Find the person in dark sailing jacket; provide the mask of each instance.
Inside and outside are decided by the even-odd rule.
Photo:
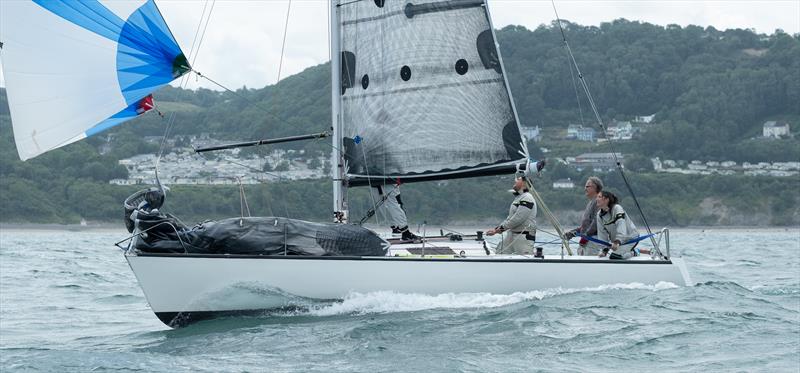
[[[496,254],[503,254],[533,255],[536,230],[536,219],[537,207],[534,198],[527,188],[525,176],[518,176],[515,180],[512,192],[515,197],[509,209],[509,215],[501,224],[494,228],[487,231],[486,234],[490,236],[500,233],[503,233],[503,238],[496,248]]]
[[[610,249],[610,259],[627,259],[635,255],[633,251],[637,243],[627,243],[632,240],[639,237],[638,231],[632,221],[626,214],[622,206],[618,204],[618,199],[612,192],[604,191],[597,195],[597,205],[599,209],[597,216],[597,227],[598,239],[610,243],[611,246],[603,250],[600,256],[605,256]]]
[[[591,176],[586,181],[584,190],[585,194],[589,201],[588,202],[582,216],[580,226],[572,230],[565,233],[565,238],[570,239],[579,235],[583,236],[594,237],[597,235],[597,229],[596,218],[598,210],[596,197],[603,189],[603,183],[599,177]],[[592,242],[582,236],[579,243],[578,255],[596,255],[600,253],[601,248]]]

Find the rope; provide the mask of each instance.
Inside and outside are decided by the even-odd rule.
[[[648,238],[651,238],[659,233],[652,233],[644,236],[640,236],[631,239],[625,242],[620,244],[620,246],[629,244],[639,242]],[[612,246],[612,243],[590,236],[580,235],[581,238],[585,238],[589,241],[597,243],[608,247]]]
[[[364,165],[367,176],[367,181],[370,188],[370,193],[369,193],[373,206],[371,210],[376,210],[379,206],[376,202],[374,196],[372,192],[372,182],[368,164],[365,150],[365,146],[361,146],[362,153],[364,160]],[[383,225],[384,222],[378,221],[379,224]],[[382,198],[381,205],[385,199],[386,198]],[[382,197],[389,196],[387,194]],[[375,218],[379,220],[381,218]]]
[[[569,69],[571,77],[571,82],[573,86],[576,97],[576,101],[579,109],[579,112],[580,122],[582,126],[586,124],[585,123],[584,117],[582,111],[582,107],[580,98],[578,90],[573,71],[573,67],[572,66],[570,61],[569,63],[569,55],[564,56],[568,59],[568,63],[570,67]]]
[[[543,213],[551,222],[561,238],[563,246],[571,257],[573,255],[571,250],[569,246],[569,241],[563,238],[564,236],[564,231],[560,224],[544,202],[541,197],[535,189],[530,181],[526,180],[526,185],[536,201]]]
[[[551,0],[552,5],[554,10],[565,47],[574,66],[585,93],[593,112],[599,126],[607,140],[616,165],[627,189],[631,195],[636,206],[642,218],[648,233],[656,250],[660,252],[654,238],[652,238],[652,231],[648,221],[632,188],[625,174],[617,155],[613,140],[608,135],[606,129],[600,116],[586,81],[583,75],[580,71],[579,67],[569,44],[555,5],[555,1]]]
[[[292,0],[289,0],[287,10],[283,36],[282,45],[279,63],[278,74],[276,83],[279,82],[281,78],[282,66],[284,55],[286,40],[288,32],[288,27]]]
[[[244,187],[243,185],[240,177],[237,177],[238,185],[239,183],[240,199],[241,217],[243,220],[246,210],[247,216],[247,217],[251,217],[252,216],[250,212],[249,206],[247,202]],[[241,224],[241,219],[240,221],[240,226]]]
[[[213,0],[206,19],[200,38],[197,45],[196,53],[193,54],[191,65],[195,65],[194,64],[199,54],[199,51],[203,41],[208,25],[210,22],[211,17],[216,0]],[[205,6],[204,8],[204,14],[205,12]],[[201,21],[202,23],[202,16]]]
[[[204,38],[205,32],[209,23],[215,2],[215,0],[212,3],[207,16],[206,15],[206,10],[209,3],[205,3],[204,6],[200,21],[195,33],[190,51],[190,56],[194,53],[191,65],[193,65],[199,52],[200,47]],[[174,111],[172,111],[168,119],[164,134],[161,141],[155,163],[155,171],[156,183],[163,193],[165,188],[160,183],[159,170],[160,161],[166,148],[167,140],[174,126],[176,115]],[[183,89],[188,81],[187,75],[183,75],[180,86]],[[203,22],[205,16],[205,24],[202,33],[200,33],[200,26]],[[195,44],[197,41],[197,49],[195,49]],[[200,35],[199,42],[198,41],[198,35]],[[159,113],[163,119],[163,114]]]
[[[362,217],[357,225],[361,225],[374,215],[377,209],[387,200],[389,195],[398,187],[396,186],[388,193],[384,193],[381,197],[380,201],[376,203],[374,202],[374,198],[370,190],[370,195],[373,200],[373,207],[368,210],[364,217]]]

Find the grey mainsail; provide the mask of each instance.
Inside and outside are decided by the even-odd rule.
[[[514,164],[526,159],[526,153],[484,0],[432,1],[415,3],[404,1],[362,0],[339,3],[339,41],[341,65],[341,107],[342,141],[350,186],[399,179],[405,182],[466,177],[510,172]]]

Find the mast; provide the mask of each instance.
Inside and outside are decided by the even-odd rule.
[[[344,156],[342,152],[341,99],[341,74],[340,25],[338,7],[339,0],[331,0],[330,5],[330,27],[331,43],[330,47],[331,53],[331,99],[332,129],[333,133],[332,140],[331,171],[331,175],[333,182],[333,204],[334,218],[336,222],[346,223],[348,219],[348,213],[346,197],[346,180]]]

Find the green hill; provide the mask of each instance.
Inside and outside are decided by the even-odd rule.
[[[655,156],[674,159],[733,160],[738,162],[800,161],[800,142],[795,138],[772,141],[755,140],[765,120],[789,120],[794,131],[800,130],[800,38],[780,32],[768,35],[740,29],[724,31],[694,26],[660,26],[621,19],[598,27],[566,23],[567,36],[605,123],[654,113],[657,124],[633,142],[619,144],[618,150],[639,159]],[[76,222],[82,219],[117,222],[121,215],[121,202],[134,188],[108,185],[110,179],[127,176],[127,170],[117,164],[118,159],[157,151],[157,146],[142,139],[146,136],[163,136],[168,121],[173,120],[172,136],[183,137],[206,133],[220,140],[249,140],[319,132],[330,128],[330,65],[323,63],[265,88],[220,92],[204,89],[193,91],[167,87],[154,94],[159,109],[166,116],[147,115],[94,137],[21,163],[17,158],[4,88],[0,94],[0,222]],[[765,224],[800,225],[799,178],[720,176],[694,177],[632,173],[631,180],[652,221],[662,224]],[[595,127],[585,97],[577,98],[572,74],[558,29],[550,25],[531,30],[509,25],[497,33],[515,102],[523,125],[542,126],[544,134],[555,134],[573,122]],[[466,181],[409,185],[403,189],[412,219],[427,219],[431,222],[500,220],[506,210],[508,178],[492,177]],[[330,182],[306,181],[294,183],[277,183],[251,188],[248,197],[254,212],[322,220],[330,218]],[[174,186],[167,206],[189,221],[240,214],[237,188]],[[554,211],[577,211],[585,204],[579,191],[553,191],[548,184],[559,177],[584,178],[589,174],[555,166],[546,170],[538,185]],[[607,145],[567,143],[547,135],[541,145],[552,149],[548,156],[562,157],[590,151],[609,152]],[[364,190],[355,189],[351,196],[353,216],[358,216],[370,206]],[[280,146],[329,153],[328,143],[290,143]],[[621,192],[619,175],[611,174],[603,176]],[[265,149],[250,149],[244,152],[261,152]],[[541,154],[535,146],[531,153]]]

